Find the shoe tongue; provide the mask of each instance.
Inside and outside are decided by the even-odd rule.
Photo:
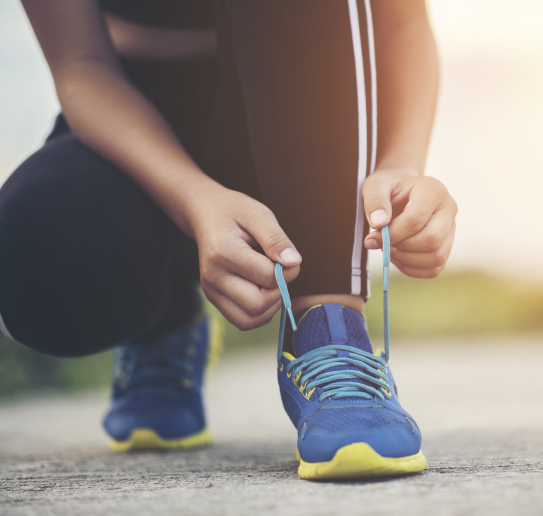
[[[354,347],[367,352],[373,353],[370,340],[365,327],[363,316],[355,310],[343,307],[339,304],[324,304],[311,308],[300,321],[293,337],[293,347],[297,358],[315,349],[333,344],[340,344]]]

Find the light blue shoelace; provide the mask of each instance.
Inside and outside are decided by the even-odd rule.
[[[306,393],[318,386],[322,392],[319,398],[319,402],[326,398],[337,399],[347,397],[356,397],[371,399],[377,396],[382,400],[386,399],[383,392],[390,393],[388,378],[385,372],[389,358],[389,326],[388,287],[390,256],[390,239],[388,226],[384,226],[381,231],[383,240],[383,299],[385,354],[384,359],[362,350],[349,346],[335,344],[318,348],[290,362],[287,368],[287,374],[294,374],[295,378],[302,373],[298,381]],[[282,266],[277,262],[275,270],[276,277],[283,299],[280,324],[278,351],[277,360],[280,367],[283,345],[283,339],[287,312],[290,319],[294,332],[297,328],[292,311],[290,297],[282,272]]]

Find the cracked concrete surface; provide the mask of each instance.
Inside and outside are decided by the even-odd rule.
[[[415,417],[423,430],[423,449],[430,463],[427,471],[402,478],[356,482],[309,482],[298,479],[294,452],[296,435],[281,406],[275,379],[274,350],[256,350],[238,359],[229,358],[212,371],[207,395],[209,420],[217,443],[210,448],[192,452],[111,454],[99,423],[107,405],[107,394],[34,397],[0,404],[0,515],[121,515],[136,514],[239,515],[252,514],[340,515],[478,515],[543,514],[543,343],[541,338],[519,338],[425,343],[404,342],[393,347],[391,363],[399,386],[402,403]]]

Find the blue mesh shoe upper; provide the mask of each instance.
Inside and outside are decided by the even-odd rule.
[[[389,387],[385,374],[379,374],[379,369],[384,370],[386,365],[381,359],[374,356],[362,315],[354,310],[337,305],[323,304],[310,309],[301,320],[293,337],[293,348],[298,360],[289,365],[296,375],[299,371],[307,372],[300,380],[303,384],[308,381],[307,390],[309,391],[314,387],[318,388],[317,393],[321,401],[323,396],[331,396],[337,399],[342,397],[346,402],[353,397],[368,398],[377,391],[380,398],[379,388],[384,387],[387,391]]]
[[[317,411],[307,422],[307,427],[310,432],[313,429],[319,429],[328,432],[343,432],[348,427],[366,430],[391,425],[405,426],[410,431],[412,427],[405,416],[383,407],[375,407],[361,410],[359,407],[340,407],[337,409],[325,409]]]
[[[112,406],[104,421],[104,426],[109,435],[116,440],[123,441],[129,438],[131,431],[137,428],[146,428],[154,430],[162,439],[177,439],[203,430],[205,426],[205,419],[201,393],[203,380],[203,373],[208,353],[209,330],[208,317],[201,316],[197,322],[187,325],[172,333],[148,344],[136,344],[124,343],[116,348]]]
[[[383,278],[384,350],[373,353],[362,315],[338,304],[323,304],[309,310],[299,322],[297,327],[287,286],[283,277],[281,264],[276,263],[275,274],[283,300],[277,357],[279,385],[284,408],[298,431],[298,451],[303,462],[314,463],[331,461],[338,450],[352,444],[365,443],[384,458],[401,458],[419,454],[421,442],[420,432],[413,419],[400,405],[389,364],[388,278],[390,262],[390,237],[387,225],[380,229],[383,239]],[[288,314],[294,333],[290,349],[294,351],[295,357],[282,346]]]
[[[330,461],[339,449],[350,444],[363,442],[368,444],[381,456],[394,458],[410,456],[419,452],[421,441],[420,433],[416,424],[410,415],[402,409],[397,398],[393,378],[383,353],[374,356],[364,322],[363,316],[354,310],[336,305],[324,304],[311,309],[302,317],[294,334],[292,344],[296,356],[294,360],[287,355],[281,357],[278,375],[284,408],[299,431],[298,449],[303,460],[310,463]]]

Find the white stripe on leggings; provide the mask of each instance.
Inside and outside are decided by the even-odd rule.
[[[361,295],[361,286],[363,238],[365,219],[363,201],[361,195],[361,188],[367,173],[367,154],[368,150],[367,139],[367,122],[366,99],[361,37],[357,1],[353,0],[348,0],[349,13],[354,54],[357,91],[358,118],[359,151],[357,185],[357,202],[354,241],[353,247],[351,269],[351,292],[355,295]],[[372,138],[371,147],[370,174],[374,170],[376,155],[377,110],[376,105],[376,81],[373,30],[371,18],[371,10],[369,0],[364,0],[366,13],[371,75],[372,116]],[[367,292],[369,296],[369,278],[366,272]],[[364,264],[366,271],[368,263]]]

